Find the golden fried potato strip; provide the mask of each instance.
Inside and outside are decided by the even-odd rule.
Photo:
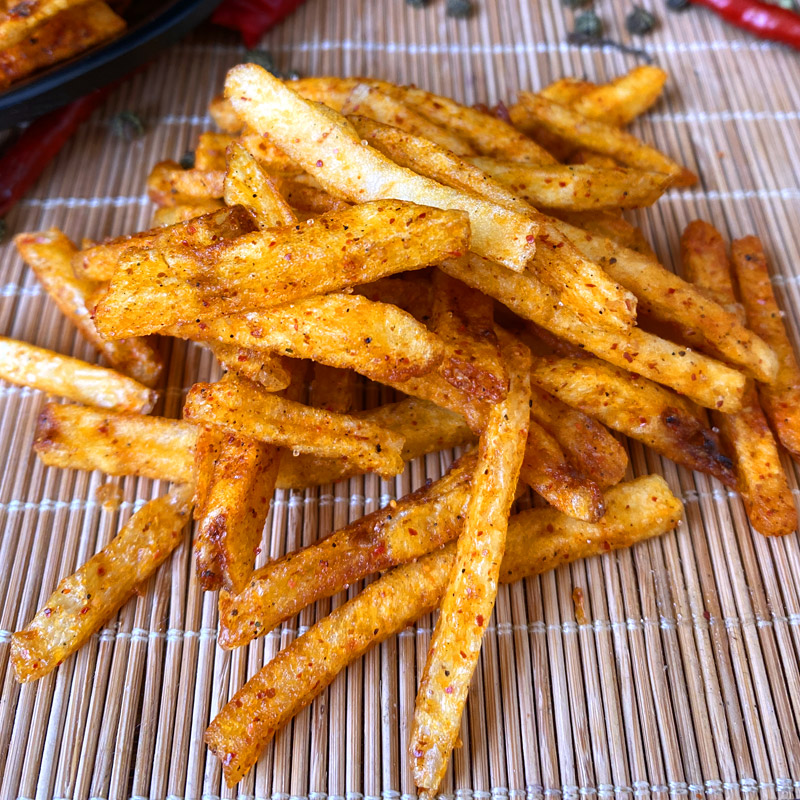
[[[606,489],[623,479],[628,463],[628,457],[625,450],[604,425],[588,415],[567,405],[536,385],[531,385],[532,400],[531,418],[556,440],[571,465],[589,479],[593,481],[602,489]]]
[[[137,338],[107,341],[100,337],[86,303],[98,289],[98,285],[75,276],[71,263],[77,252],[77,247],[56,227],[44,232],[26,233],[16,236],[14,242],[22,258],[35,273],[39,281],[60,310],[68,317],[84,338],[94,346],[114,368],[145,385],[151,387],[156,384],[163,368],[163,363],[159,353],[148,340]]]
[[[110,475],[136,475],[157,480],[166,480],[178,483],[190,483],[193,478],[193,460],[197,434],[196,426],[182,421],[132,413],[115,413],[79,405],[47,403],[38,418],[34,441],[34,449],[45,465],[84,470],[99,470]]]
[[[278,448],[243,436],[228,434],[223,436],[221,447],[214,464],[209,486],[205,494],[194,545],[198,581],[204,590],[226,589],[236,595],[244,589],[252,573],[257,549],[261,541],[281,458]]]
[[[651,205],[671,186],[672,179],[662,173],[615,167],[598,167],[582,164],[534,166],[479,157],[468,161],[524,200],[539,208],[562,209],[574,211],[603,210],[609,208],[635,208]]]
[[[238,596],[224,591],[220,596],[220,646],[230,650],[263,635],[316,600],[331,596],[346,586],[368,575],[417,558],[458,537],[461,532],[478,451],[474,450],[457,461],[443,477],[339,530],[322,540],[267,564],[253,574],[245,589]]]
[[[17,680],[23,683],[43,677],[74,652],[111,617],[168,556],[182,540],[181,531],[190,519],[192,487],[184,485],[173,488],[168,495],[151,501],[135,513],[109,544],[75,572],[62,580],[47,602],[25,629],[14,633],[11,640],[11,659]]]
[[[261,230],[293,224],[298,220],[286,201],[281,195],[276,181],[269,177],[251,154],[236,141],[229,145],[227,152],[227,168],[224,185],[224,199],[227,206],[241,205],[248,210]]]
[[[277,227],[195,248],[174,233],[159,236],[155,250],[130,250],[124,254],[107,292],[95,310],[98,328],[106,337],[117,338],[127,332],[149,333],[186,320],[208,320],[222,315],[273,307],[314,295],[335,291],[402,271],[420,268],[447,258],[458,259],[466,253],[469,241],[469,226],[466,214],[393,201],[380,201],[360,205],[297,225]]]
[[[213,720],[205,735],[211,751],[221,760],[227,785],[233,786],[250,770],[272,735],[333,682],[335,676],[374,645],[399,632],[436,607],[446,587],[456,556],[455,542],[433,553],[389,572],[286,647],[235,695]],[[569,518],[550,508],[531,509],[510,519],[505,552],[500,570],[500,581],[509,582],[552,569],[560,564],[630,546],[673,529],[680,521],[682,507],[661,476],[650,475],[611,488],[605,496],[607,512],[598,523],[588,523]]]
[[[718,436],[708,425],[703,412],[686,399],[644,378],[594,358],[575,359],[551,357],[534,357],[531,381],[567,404],[596,418],[610,427],[644,443],[676,462],[689,468],[713,475],[732,488],[736,486],[731,460],[721,449]]]
[[[149,413],[154,406],[157,395],[152,389],[114,370],[105,368],[9,338],[0,337],[0,379],[16,385],[29,387],[88,405],[116,410]]]
[[[713,413],[713,421],[732,453],[737,479],[737,486],[752,526],[762,535],[785,535],[797,529],[798,518],[792,494],[781,462],[777,444],[762,411],[754,385],[749,381],[741,411],[735,414]],[[681,250],[683,266],[688,278],[720,303],[744,316],[744,311],[736,302],[730,264],[722,236],[708,223],[697,220],[688,225],[681,237]]]
[[[732,259],[749,327],[769,344],[777,355],[779,366],[776,381],[770,386],[758,385],[759,396],[764,410],[780,441],[795,458],[800,458],[800,369],[771,285],[766,257],[760,241],[757,237],[751,236],[733,241],[731,248]]]
[[[713,359],[636,328],[623,332],[608,330],[585,324],[568,309],[560,305],[556,294],[550,292],[530,273],[518,274],[471,254],[467,267],[444,261],[439,268],[470,286],[477,288],[503,303],[520,316],[623,369],[630,370],[670,387],[703,406],[729,412],[740,410],[745,384],[745,375]]]
[[[461,209],[469,214],[472,233],[471,247],[477,252],[493,258],[517,271],[522,270],[535,252],[536,223],[522,215],[464,192],[447,187],[399,166],[369,146],[365,146],[351,125],[337,113],[305,100],[257,65],[247,64],[235,67],[229,72],[226,81],[226,94],[239,114],[256,130],[267,134],[330,193],[357,202],[393,198],[446,209]]]
[[[572,143],[577,147],[583,147],[615,159],[624,165],[647,171],[661,172],[672,177],[676,186],[692,186],[698,181],[696,176],[661,152],[643,143],[632,135],[604,122],[587,118],[577,111],[530,92],[519,92],[519,99],[535,120],[555,135]]]
[[[485,429],[480,439],[478,458],[463,527],[457,543],[456,561],[445,592],[417,697],[410,741],[415,783],[427,793],[434,794],[444,774],[456,738],[469,686],[480,652],[482,639],[494,606],[499,572],[504,551],[508,517],[525,451],[530,413],[530,353],[521,343],[503,341],[503,354],[510,381],[507,398],[491,407]]]
[[[355,371],[344,369],[339,369],[315,362],[313,368],[313,377],[309,389],[309,404],[316,407],[339,413],[350,413],[355,403],[355,395],[357,388],[357,380]]]
[[[167,227],[192,220],[223,208],[222,200],[210,200],[195,204],[187,204],[157,208],[154,212],[151,221],[152,228]]]
[[[230,345],[219,342],[209,341],[205,343],[226,370],[240,375],[260,385],[268,391],[280,391],[288,387],[291,380],[282,357],[263,351],[239,347],[235,345]]]
[[[217,340],[249,349],[268,351],[293,358],[305,358],[339,368],[350,368],[374,380],[399,381],[430,372],[442,361],[444,349],[443,342],[409,314],[387,304],[372,302],[358,295],[330,294],[323,297],[315,297],[263,311],[213,319],[205,323],[188,323],[168,328],[162,332],[169,335],[201,341]]]
[[[284,446],[297,453],[307,453],[346,460],[365,472],[376,472],[387,478],[403,471],[402,449],[404,437],[369,421],[310,407],[264,391],[245,379],[228,374],[216,384],[196,383],[188,393],[184,409],[185,419],[202,424],[213,424],[230,432],[279,446]]]

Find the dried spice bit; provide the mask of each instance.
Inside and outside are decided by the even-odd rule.
[[[279,69],[270,51],[262,49],[252,49],[245,51],[244,58],[245,62],[257,64],[276,77],[282,80],[297,80],[301,75],[295,70],[283,71]]]
[[[109,126],[114,136],[129,142],[141,138],[145,132],[144,122],[136,113],[126,110],[117,113],[112,116],[109,121]]]
[[[686,9],[691,4],[689,0],[666,0],[667,8],[673,11],[680,11]]]
[[[429,4],[429,0],[405,0],[406,4],[414,8],[424,8]]]
[[[601,20],[594,11],[587,11],[578,15],[575,20],[575,27],[574,34],[587,40],[595,40],[599,39],[603,28]]]
[[[445,12],[447,16],[454,18],[463,19],[471,16],[474,11],[474,5],[472,0],[447,0]]]
[[[627,31],[633,35],[644,35],[651,32],[654,28],[656,24],[656,19],[654,15],[643,7],[635,6],[627,16],[625,22]]]
[[[179,162],[180,166],[184,169],[190,169],[194,168],[195,164],[195,153],[190,150],[184,153],[180,158]]]
[[[581,46],[590,45],[588,46],[609,47],[613,48],[623,53],[637,57],[642,59],[645,63],[650,64],[655,63],[652,55],[645,50],[629,46],[608,38],[599,38],[586,36],[573,32],[568,35],[567,40],[569,44]]]

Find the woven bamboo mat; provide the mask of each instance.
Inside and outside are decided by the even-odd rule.
[[[680,530],[626,552],[589,560],[501,590],[462,724],[463,747],[457,751],[442,791],[463,798],[700,798],[787,798],[800,796],[800,547],[796,536],[772,542],[751,533],[739,499],[712,480],[676,467],[634,444],[631,448],[632,473],[661,472],[685,502],[686,518]],[[44,396],[4,385],[0,390],[0,565],[0,794],[5,798],[342,798],[403,798],[415,792],[405,749],[416,687],[431,632],[430,618],[366,655],[279,735],[237,793],[222,788],[219,764],[206,753],[201,736],[211,716],[245,679],[344,596],[320,603],[255,644],[230,654],[217,649],[215,596],[198,592],[186,543],[92,641],[47,679],[19,688],[8,665],[10,632],[25,624],[59,580],[109,540],[132,510],[167,488],[148,480],[116,479],[125,499],[117,511],[104,510],[96,494],[104,475],[44,469],[30,450],[34,424]],[[768,244],[789,329],[800,346],[800,238],[800,63],[797,53],[743,36],[700,10],[668,16],[659,3],[663,24],[644,44],[672,76],[665,99],[636,128],[645,137],[701,174],[701,187],[670,194],[638,218],[665,264],[672,265],[681,228],[694,217],[706,217],[730,237],[758,232]],[[633,66],[634,60],[617,52],[564,46],[570,10],[518,0],[478,0],[480,14],[465,23],[445,19],[442,0],[419,12],[397,0],[312,0],[264,40],[281,66],[309,74],[367,74],[420,85],[467,102],[493,102],[567,74],[605,80]],[[243,52],[231,34],[209,29],[176,46],[119,90],[70,143],[8,220],[11,232],[60,226],[72,237],[102,237],[148,227],[152,207],[143,195],[145,174],[153,161],[179,157],[209,123],[205,106]],[[421,459],[391,483],[370,477],[302,493],[276,493],[261,560],[304,544],[441,474],[453,457],[449,452]],[[91,360],[95,355],[49,302],[9,245],[0,246],[0,333]],[[186,387],[213,374],[210,358],[194,346],[176,342],[169,353],[168,386],[159,413],[177,416]],[[103,119],[126,107],[145,116],[149,129],[144,139],[128,145],[111,138]],[[597,4],[612,35],[622,35],[625,5]],[[585,624],[578,624],[572,597],[575,586],[583,589]],[[787,465],[797,495],[797,468]]]

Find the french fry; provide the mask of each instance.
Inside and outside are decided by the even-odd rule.
[[[472,232],[471,248],[518,271],[523,269],[535,251],[536,223],[522,215],[468,194],[441,185],[395,164],[372,148],[362,145],[359,137],[343,117],[301,98],[260,67],[250,64],[233,67],[226,80],[226,93],[237,112],[253,129],[269,134],[270,138],[319,182],[326,191],[359,202],[392,198],[448,209],[460,209],[469,213]]]
[[[490,176],[524,200],[539,208],[544,207],[551,209],[563,208],[574,211],[599,210],[610,208],[635,208],[650,205],[656,201],[671,184],[671,178],[662,173],[637,170],[619,167],[605,168],[583,165],[555,165],[543,167],[506,162],[481,157],[470,158],[469,162]]]
[[[615,79],[609,83],[591,87],[577,95],[568,104],[588,119],[602,120],[609,124],[622,127],[627,125],[651,107],[659,99],[668,75],[663,69],[650,65],[642,65]]]
[[[562,222],[556,222],[559,228],[583,254],[596,261],[616,280],[636,295],[639,302],[656,320],[679,324],[682,330],[693,331],[697,344],[712,355],[721,357],[744,370],[751,376],[768,383],[774,381],[778,369],[777,356],[763,339],[746,328],[735,315],[718,304],[691,284],[666,269],[657,262],[631,250],[619,247],[609,240],[586,232]]]
[[[624,476],[628,463],[626,451],[601,423],[584,413],[565,404],[536,385],[531,386],[532,399],[531,418],[556,440],[563,451],[569,463],[585,476],[596,483],[603,490],[618,483]]]
[[[34,36],[24,37],[10,46],[0,48],[0,88],[5,89],[15,82],[37,71],[66,60],[120,33],[125,27],[125,21],[103,2],[89,2],[82,5],[73,5],[46,19],[36,26]],[[0,22],[0,37],[5,26]]]
[[[216,425],[230,432],[279,446],[285,446],[296,452],[343,459],[357,466],[363,471],[373,471],[390,478],[403,470],[402,449],[404,437],[368,421],[309,407],[264,391],[244,379],[236,378],[229,374],[216,384],[195,384],[189,392],[184,407],[184,418],[195,423]]]
[[[431,329],[451,346],[439,368],[440,374],[452,385],[483,400],[498,402],[505,397],[508,387],[508,378],[501,358],[494,327],[492,299],[437,270],[433,276],[434,299],[431,320]]]
[[[168,495],[149,502],[133,516],[110,543],[73,574],[63,579],[43,607],[25,629],[14,633],[11,639],[11,659],[17,681],[23,683],[43,677],[74,652],[114,614],[169,555],[182,540],[181,532],[190,517],[192,489],[189,485],[172,488]]]
[[[408,461],[438,450],[467,445],[474,441],[474,436],[460,415],[427,401],[413,397],[363,412],[353,412],[353,416],[370,421],[405,436],[402,454],[403,461]],[[287,452],[282,461],[276,488],[287,489],[302,489],[311,486],[337,482],[357,474],[356,468],[341,461],[303,455],[293,456]],[[344,410],[335,407],[335,411]]]
[[[203,590],[213,590],[223,587],[236,595],[243,590],[252,572],[257,548],[261,540],[281,457],[278,448],[237,435],[225,435],[214,466],[210,484],[204,498],[204,505],[194,543],[198,580]]]
[[[604,122],[588,118],[576,111],[529,92],[519,92],[519,99],[535,120],[555,135],[574,143],[576,147],[584,147],[615,159],[624,165],[648,171],[660,172],[672,177],[676,186],[692,186],[698,181],[696,176],[664,154],[645,144],[632,135]]]
[[[173,237],[181,241],[190,241],[200,246],[206,246],[217,240],[232,238],[255,230],[253,219],[244,208],[239,206],[232,208],[224,208],[175,224],[108,240],[83,249],[72,256],[72,267],[77,277],[95,281],[108,281],[113,278],[122,260],[131,250],[156,247],[164,237]]]
[[[225,170],[214,170],[184,169],[176,162],[169,160],[155,164],[147,178],[147,193],[151,200],[159,206],[167,206],[189,204],[223,198]]]
[[[492,406],[479,446],[478,458],[463,527],[457,543],[456,561],[442,601],[417,697],[410,741],[415,783],[427,793],[434,794],[443,776],[456,739],[469,685],[480,653],[482,638],[494,606],[499,572],[504,551],[509,512],[523,460],[529,421],[530,384],[528,370],[531,356],[524,345],[503,341],[503,354],[511,383],[506,399]]]
[[[466,267],[444,262],[438,267],[468,285],[477,288],[503,303],[520,316],[621,368],[633,371],[689,397],[701,405],[731,413],[740,409],[746,378],[740,372],[706,356],[635,328],[623,333],[603,329],[582,323],[569,309],[559,305],[556,293],[550,293],[530,274],[520,275],[471,254]]]
[[[224,201],[229,206],[241,205],[248,210],[261,230],[278,226],[294,224],[297,220],[289,205],[280,194],[277,184],[262,169],[251,154],[234,141],[229,147],[227,153],[227,169],[224,185]]]
[[[528,438],[519,478],[549,502],[553,507],[570,516],[590,522],[594,522],[601,518],[604,512],[603,497],[601,489],[594,481],[579,473],[567,460],[556,438],[549,433],[532,418],[529,424]]]
[[[16,4],[5,4],[0,12],[0,49],[5,49],[22,41],[32,30],[61,12],[81,5],[87,0],[43,0],[33,6],[25,6],[21,8]]]
[[[153,332],[188,319],[208,320],[221,315],[276,306],[316,294],[332,292],[404,270],[420,268],[448,257],[460,258],[469,244],[469,225],[465,214],[402,203],[379,201],[358,206],[302,224],[264,230],[196,249],[175,234],[165,234],[156,242],[158,251],[135,249],[124,254],[107,292],[96,308],[97,328],[108,338]]]
[[[555,81],[540,90],[539,94],[549,100],[567,106],[571,106],[583,96],[594,89],[597,85],[587,80],[583,80],[571,77],[565,77]]]
[[[194,168],[203,171],[223,171],[227,169],[226,151],[230,144],[235,141],[235,137],[228,133],[202,132],[198,138],[198,143],[194,152],[195,157]]]
[[[205,343],[226,370],[240,375],[260,385],[268,391],[280,391],[288,387],[291,379],[282,358],[273,354],[263,351],[244,348],[219,342],[210,341]]]
[[[227,785],[231,787],[247,774],[271,736],[334,681],[335,676],[374,645],[399,632],[436,607],[446,587],[455,562],[456,544],[452,543],[438,551],[389,572],[292,642],[251,679],[219,713],[206,732],[206,742],[221,762]],[[606,495],[607,514],[596,524],[571,519],[550,508],[532,509],[510,518],[505,553],[500,570],[500,581],[510,582],[555,568],[561,564],[627,547],[669,531],[679,524],[682,508],[661,476],[649,475],[612,488]]]
[[[154,212],[151,222],[153,228],[167,227],[194,219],[222,208],[224,204],[218,200],[209,200],[194,204],[187,204],[157,208]]]
[[[749,382],[741,411],[735,414],[714,414],[713,420],[732,453],[737,479],[737,486],[752,526],[762,535],[785,535],[797,529],[797,513],[786,475],[782,467],[776,441],[767,424],[754,386]],[[744,311],[736,302],[730,264],[722,236],[708,223],[696,220],[685,229],[681,237],[682,262],[688,278],[720,303],[744,316]]]
[[[386,125],[390,125],[415,135],[424,137],[458,155],[471,155],[475,152],[462,137],[438,124],[429,120],[396,98],[384,92],[378,87],[359,82],[350,92],[340,111],[343,115],[358,114],[369,118]]]
[[[762,406],[779,440],[795,458],[800,458],[800,369],[770,282],[769,270],[761,242],[757,237],[749,236],[732,242],[731,255],[749,328],[765,340],[777,355],[778,365],[777,380],[770,386],[759,385],[758,390]]]
[[[237,142],[243,146],[258,162],[261,166],[271,174],[277,173],[291,175],[298,175],[304,172],[302,168],[266,137],[252,131],[246,131],[237,138]]]
[[[157,396],[152,389],[114,370],[105,368],[12,339],[0,337],[0,379],[19,386],[25,386],[99,408],[146,413],[152,410]]]
[[[532,382],[570,406],[598,419],[610,427],[644,443],[676,462],[688,468],[712,474],[732,489],[736,484],[731,461],[721,450],[718,437],[709,427],[701,412],[685,399],[644,378],[597,359],[537,358],[532,369]]]
[[[107,341],[100,337],[87,308],[87,301],[97,288],[95,284],[76,277],[72,268],[72,260],[77,252],[75,245],[58,229],[52,228],[45,232],[19,234],[14,240],[16,247],[23,259],[35,273],[39,281],[64,315],[68,317],[84,338],[96,348],[113,367],[150,388],[156,384],[163,368],[163,364],[159,354],[149,341],[142,339]]]
[[[197,437],[197,427],[183,421],[131,413],[115,413],[79,405],[47,403],[38,418],[34,441],[34,450],[45,465],[86,470],[99,470],[110,475],[137,475],[143,477],[189,484],[193,479],[193,460]]]
[[[402,166],[412,168],[434,180],[483,197],[489,201],[526,215],[536,220],[539,230],[536,239],[536,253],[529,266],[543,282],[558,290],[563,301],[588,318],[604,326],[630,327],[634,321],[635,297],[615,283],[596,265],[583,258],[566,237],[561,235],[554,225],[529,205],[474,166],[428,141],[366,119],[354,117],[352,121],[359,135],[382,153]]]
[[[231,317],[220,317],[204,323],[187,323],[164,330],[169,335],[201,341],[216,340],[248,349],[263,350],[294,358],[306,358],[338,368],[350,368],[372,379],[382,381],[399,381],[430,372],[443,360],[443,342],[407,313],[390,305],[372,302],[358,295],[333,294],[307,299],[268,310]]]
[[[196,434],[196,443],[194,449],[194,476],[193,515],[195,520],[201,519],[213,481],[215,466],[220,455],[225,437],[231,435],[213,425],[208,425],[204,427],[195,426]]]
[[[245,589],[236,596],[227,591],[220,594],[220,646],[231,650],[264,635],[311,603],[329,596],[368,575],[419,557],[456,538],[461,532],[478,451],[474,450],[454,463],[443,477],[360,519],[314,544],[269,563],[253,573]]]

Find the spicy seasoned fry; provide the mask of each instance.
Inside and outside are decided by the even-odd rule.
[[[433,795],[443,776],[456,739],[469,685],[479,656],[482,638],[494,606],[500,565],[504,553],[508,517],[523,459],[529,421],[530,381],[528,370],[531,357],[524,345],[503,341],[503,354],[510,380],[507,398],[492,407],[482,436],[463,528],[457,543],[456,562],[445,592],[418,693],[410,739],[415,784]]]
[[[708,426],[701,412],[687,400],[642,377],[593,358],[574,359],[535,357],[532,373],[532,382],[571,406],[598,419],[608,426],[644,443],[675,461],[692,469],[712,474],[730,487],[736,487],[731,460],[721,450],[718,437]]]
[[[251,349],[268,351],[294,358],[306,358],[339,368],[350,368],[374,380],[396,381],[430,372],[441,362],[444,349],[442,341],[408,314],[388,304],[375,303],[357,295],[333,294],[289,304],[273,309],[230,317],[222,317],[203,323],[187,323],[163,330],[170,335],[202,341],[215,340]]]
[[[13,240],[24,261],[33,269],[39,281],[59,308],[73,323],[80,332],[108,361],[115,368],[147,386],[155,386],[163,368],[161,357],[149,341],[139,338],[107,341],[100,337],[87,307],[87,301],[98,288],[96,284],[76,277],[72,268],[72,261],[78,251],[73,243],[58,229],[53,228],[45,232],[21,234]]]
[[[521,215],[463,192],[451,189],[399,166],[372,148],[364,145],[350,124],[338,114],[306,101],[260,67],[249,64],[236,67],[229,72],[226,81],[226,94],[239,114],[256,130],[267,134],[308,172],[315,177],[326,191],[359,202],[392,198],[445,209],[461,209],[469,214],[472,233],[471,247],[517,271],[522,270],[535,251],[536,223]],[[368,183],[361,178],[370,175]]]
[[[733,241],[731,248],[732,259],[749,327],[766,341],[776,354],[778,361],[777,378],[771,386],[759,385],[758,390],[762,405],[780,441],[795,458],[800,458],[800,369],[770,282],[768,264],[760,241],[757,237],[751,236]]]
[[[29,387],[85,404],[102,408],[149,413],[155,404],[156,394],[152,389],[118,372],[63,355],[16,340],[0,337],[0,379],[16,385]]]
[[[195,384],[188,394],[184,408],[184,417],[191,421],[219,426],[230,432],[280,446],[285,446],[296,452],[343,459],[356,465],[363,471],[374,471],[388,478],[403,470],[402,451],[403,437],[373,423],[350,416],[312,408],[261,390],[253,383],[229,375],[216,384]]]
[[[115,413],[79,405],[47,403],[38,418],[34,442],[34,450],[45,465],[72,469],[99,470],[109,475],[137,475],[158,480],[167,480],[179,483],[189,483],[192,479],[194,450],[197,438],[197,428],[183,421],[131,413]]]
[[[233,786],[252,768],[264,746],[277,731],[328,686],[335,676],[372,646],[397,633],[437,606],[455,563],[456,547],[454,542],[432,554],[387,573],[289,645],[247,683],[218,714],[206,732],[206,741],[214,754],[221,760],[227,785]],[[553,509],[532,509],[510,518],[505,552],[500,569],[500,581],[509,582],[552,569],[561,564],[630,546],[673,529],[679,524],[682,507],[661,476],[649,475],[612,488],[605,496],[607,512],[598,523],[587,523],[566,517]]]
[[[11,640],[11,659],[17,681],[26,682],[43,677],[75,651],[112,616],[169,555],[182,539],[181,532],[190,517],[192,486],[177,486],[166,496],[151,501],[135,514],[110,543],[73,574],[63,579],[43,607],[25,629],[14,633]]]

